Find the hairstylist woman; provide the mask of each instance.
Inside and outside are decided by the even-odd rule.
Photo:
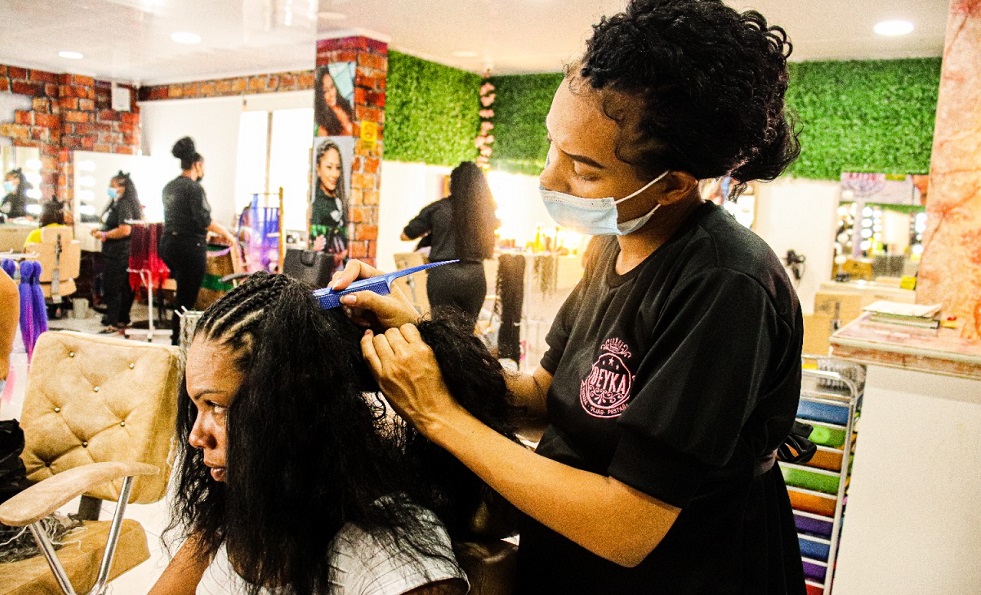
[[[173,319],[172,344],[179,345],[180,312],[193,309],[205,274],[207,253],[206,236],[208,231],[222,236],[233,246],[237,245],[234,236],[223,226],[211,219],[211,209],[200,181],[204,175],[204,158],[196,152],[193,140],[184,136],[173,145],[172,154],[181,161],[182,174],[164,186],[162,195],[164,208],[164,231],[160,247],[160,253],[177,284],[177,303]]]
[[[449,196],[428,205],[406,225],[401,235],[401,240],[409,240],[428,235],[432,238],[430,261],[460,259],[459,263],[429,270],[427,274],[427,295],[431,307],[453,307],[465,313],[471,325],[476,323],[487,292],[487,283],[482,260],[494,257],[495,231],[500,225],[495,213],[495,202],[483,173],[474,162],[463,162],[451,171]]]
[[[133,227],[127,222],[143,219],[141,206],[139,202],[136,188],[128,173],[120,171],[111,180],[107,191],[110,201],[102,216],[103,226],[102,230],[92,230],[91,234],[102,241],[102,250],[105,266],[103,276],[103,283],[106,313],[103,319],[104,329],[100,332],[107,333],[118,332],[128,326],[133,298],[127,271],[130,253],[130,237]]]
[[[39,214],[40,210],[37,199],[29,197],[27,193],[33,188],[24,175],[21,168],[16,168],[6,173],[3,183],[3,189],[6,194],[0,203],[0,220],[27,217]]]
[[[543,200],[559,224],[609,238],[596,260],[560,310],[547,337],[549,348],[534,374],[509,377],[509,386],[525,406],[547,416],[548,426],[535,454],[501,439],[467,414],[448,396],[435,360],[419,339],[410,313],[398,297],[356,293],[341,299],[348,307],[371,310],[387,332],[363,338],[362,348],[390,402],[428,438],[449,451],[527,515],[520,535],[518,592],[649,593],[804,593],[803,574],[788,496],[773,454],[791,429],[799,396],[802,323],[799,302],[778,259],[763,241],[697,192],[697,180],[730,174],[739,181],[776,178],[800,149],[783,113],[790,46],[784,33],[755,12],[739,14],[716,0],[633,0],[623,12],[598,23],[584,53],[557,89],[546,122],[552,144],[541,180]],[[376,272],[360,263],[335,277],[337,288]]]

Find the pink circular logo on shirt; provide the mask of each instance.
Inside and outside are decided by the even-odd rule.
[[[624,341],[615,338],[605,341],[601,347],[601,352],[591,369],[589,376],[581,382],[580,393],[580,402],[585,412],[594,417],[603,418],[618,417],[630,403],[632,383],[635,377],[628,368],[625,361],[631,355]]]

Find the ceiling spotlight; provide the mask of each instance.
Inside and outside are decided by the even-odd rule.
[[[337,20],[344,20],[348,18],[348,15],[336,12],[323,11],[317,13],[318,18],[326,20],[336,21]]]
[[[460,58],[473,58],[478,56],[478,53],[474,51],[464,50],[459,50],[451,53],[452,56]]]
[[[874,27],[875,33],[885,36],[899,36],[911,33],[914,29],[913,23],[903,20],[887,20],[877,23]]]
[[[197,34],[189,32],[176,32],[171,34],[171,38],[174,42],[192,45],[201,43],[201,36]]]
[[[81,52],[63,50],[58,52],[58,56],[62,58],[76,60],[80,60],[84,58],[84,56]]]

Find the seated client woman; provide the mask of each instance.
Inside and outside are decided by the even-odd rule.
[[[454,556],[452,542],[474,537],[474,519],[495,502],[496,494],[448,454],[427,441],[387,410],[360,352],[361,331],[338,310],[319,310],[307,286],[285,276],[257,273],[213,305],[200,317],[188,353],[184,385],[179,396],[178,435],[182,448],[177,462],[174,512],[168,534],[187,538],[150,593],[247,593],[251,594],[374,593],[466,593],[469,584]],[[501,433],[514,437],[503,421],[512,415],[501,368],[466,327],[449,320],[422,321],[418,330],[445,364],[444,377],[458,401]]]

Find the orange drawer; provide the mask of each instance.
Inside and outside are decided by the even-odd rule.
[[[840,471],[842,459],[842,452],[827,451],[818,449],[811,460],[806,463],[807,465],[831,471]]]
[[[790,489],[788,491],[793,509],[830,517],[834,517],[836,501],[835,497],[823,497]]]

